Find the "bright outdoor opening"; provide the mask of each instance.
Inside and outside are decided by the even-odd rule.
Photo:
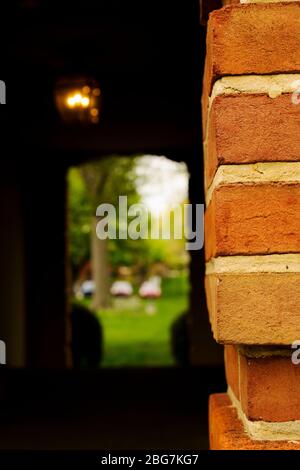
[[[185,217],[175,217],[174,206],[181,210],[188,201],[188,173],[185,163],[172,161],[162,156],[145,155],[125,157],[112,156],[70,169],[68,175],[68,234],[72,295],[73,359],[75,367],[142,367],[180,365],[188,365],[189,348],[187,315],[189,306],[189,256],[185,249],[184,229]],[[136,239],[130,237],[99,239],[95,230],[100,219],[96,215],[96,209],[102,204],[111,204],[116,210],[115,230],[118,236],[121,226],[119,196],[127,196],[128,208],[139,203],[149,213],[148,236]],[[155,239],[149,235],[154,225],[161,226],[165,223],[170,229],[171,237]],[[130,215],[127,222],[131,221]]]

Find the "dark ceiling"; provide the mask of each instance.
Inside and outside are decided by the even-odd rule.
[[[14,137],[27,149],[33,148],[67,155],[70,161],[75,162],[89,155],[132,152],[173,153],[173,158],[181,158],[184,153],[196,147],[201,140],[200,111],[200,102],[203,59],[205,52],[204,30],[200,26],[198,0],[116,0],[48,1],[29,0],[21,2],[12,2],[13,7],[7,14],[7,30],[3,39],[7,45],[7,63],[3,66],[1,78],[7,81],[7,103],[6,110]],[[87,127],[75,127],[61,122],[55,107],[53,96],[56,81],[62,77],[89,76],[100,82],[103,98],[103,111],[99,124]]]

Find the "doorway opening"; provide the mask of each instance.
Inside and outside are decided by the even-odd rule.
[[[74,365],[78,367],[159,367],[181,365],[189,365],[188,311],[189,307],[189,255],[185,248],[185,228],[184,205],[188,203],[188,186],[189,174],[185,163],[172,161],[163,156],[145,155],[129,156],[112,156],[93,161],[80,166],[70,168],[68,174],[68,233],[72,296],[72,344]],[[122,218],[125,209],[126,220]]]

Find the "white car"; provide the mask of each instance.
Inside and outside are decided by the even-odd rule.
[[[92,280],[87,280],[82,283],[80,289],[84,297],[90,297],[94,294],[95,290],[95,282]]]
[[[160,282],[158,282],[157,278],[154,278],[147,281],[143,282],[139,290],[139,293],[140,297],[147,299],[156,299],[160,297],[161,295],[161,291]]]
[[[127,281],[115,281],[112,285],[110,291],[111,295],[118,297],[128,297],[132,295],[133,293],[133,289],[131,284]]]

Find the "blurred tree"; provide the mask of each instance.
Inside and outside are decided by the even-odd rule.
[[[87,260],[91,259],[93,275],[96,286],[96,290],[93,300],[93,308],[99,308],[107,306],[109,301],[109,289],[110,267],[115,268],[122,266],[135,267],[143,278],[148,276],[150,266],[154,263],[163,263],[170,268],[181,269],[187,265],[188,259],[184,246],[185,240],[163,240],[139,239],[139,241],[128,239],[99,240],[96,235],[96,226],[99,220],[95,215],[97,207],[103,203],[113,204],[116,209],[117,216],[116,229],[118,234],[119,224],[119,196],[126,195],[128,199],[128,206],[142,201],[143,197],[139,189],[147,186],[150,191],[155,179],[156,185],[153,189],[154,197],[159,191],[158,179],[162,179],[162,184],[166,184],[165,168],[160,176],[156,167],[147,174],[147,166],[151,162],[150,158],[113,156],[86,164],[78,168],[72,168],[69,174],[69,231],[73,277],[77,279],[80,269]],[[183,171],[182,164],[172,170],[174,175]],[[169,212],[167,210],[153,217],[169,217]],[[174,229],[174,217],[171,217],[171,234]],[[151,223],[149,219],[149,232],[151,229]],[[151,157],[161,159],[162,157]]]
[[[93,278],[95,282],[95,289],[92,305],[94,309],[104,308],[108,306],[110,298],[109,293],[109,239],[98,239],[96,232],[96,227],[99,220],[95,215],[97,207],[103,203],[108,203],[113,205],[118,213],[119,196],[126,195],[128,199],[128,204],[136,203],[138,198],[135,186],[135,172],[134,174],[135,160],[133,157],[118,157],[114,156],[86,164],[79,169],[85,183],[93,211],[91,227],[91,255]]]
[[[69,245],[72,273],[72,278],[77,279],[81,268],[90,257],[90,239],[91,225],[90,225],[92,210],[92,204],[84,181],[78,168],[72,167],[68,174],[68,185],[69,189],[68,196],[68,204],[69,208],[68,213]]]

